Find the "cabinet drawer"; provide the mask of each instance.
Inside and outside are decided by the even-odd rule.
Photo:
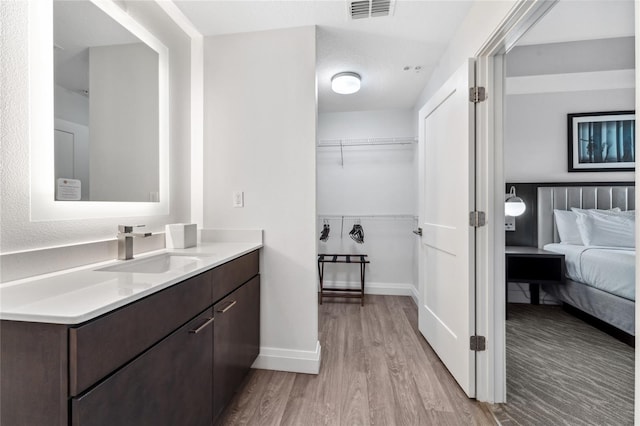
[[[69,376],[70,380],[69,391],[71,396],[77,395],[145,350],[181,326],[211,305],[211,271],[208,271],[92,321],[69,331]]]
[[[152,425],[157,426],[190,425],[211,425],[212,415],[212,368],[213,310],[209,309],[163,340],[151,349],[81,397],[71,399],[72,425],[76,426],[99,425]]]
[[[219,300],[259,273],[259,255],[257,250],[241,257],[226,263],[212,270],[212,276],[213,298],[214,302]]]

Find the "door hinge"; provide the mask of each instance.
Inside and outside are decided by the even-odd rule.
[[[486,224],[486,216],[485,212],[481,211],[472,211],[469,215],[469,222],[470,226],[474,227],[478,227],[485,226]]]
[[[484,87],[471,87],[470,90],[470,94],[469,98],[470,102],[477,103],[485,101],[487,97],[486,91]]]
[[[485,351],[486,349],[486,340],[485,336],[475,336],[475,335],[470,337],[470,350],[473,351]]]

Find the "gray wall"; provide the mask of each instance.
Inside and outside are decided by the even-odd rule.
[[[529,78],[533,81],[537,75],[560,82],[563,78],[586,77],[583,87],[563,88],[562,84],[552,89],[545,89],[551,85],[534,88],[528,93],[514,95],[507,93],[506,101],[505,148],[505,176],[507,182],[558,182],[581,181],[634,181],[634,172],[568,172],[567,113],[631,110],[635,109],[635,89],[631,87],[606,89],[607,77],[605,71],[634,69],[634,38],[617,38],[613,39],[526,46],[514,48],[507,56],[507,82]],[[596,83],[595,78],[599,81],[597,90],[591,90]]]
[[[507,71],[507,77],[534,75],[555,74],[628,69],[633,69],[635,65],[634,37],[617,38],[536,45],[519,46],[512,49],[506,56]]]

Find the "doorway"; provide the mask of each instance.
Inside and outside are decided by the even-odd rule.
[[[570,206],[589,208],[588,200],[574,200],[581,191],[591,194],[591,185],[607,186],[612,181],[633,181],[633,172],[568,173],[567,114],[599,111],[634,110],[635,98],[633,84],[626,88],[625,79],[632,83],[634,73],[633,52],[634,46],[632,4],[617,3],[613,5],[595,2],[577,7],[574,3],[561,1],[506,54],[505,133],[504,157],[506,188],[514,186],[527,201],[529,213],[511,220],[513,231],[507,231],[507,280],[514,279],[508,284],[509,318],[506,324],[506,356],[507,404],[503,407],[502,418],[516,421],[531,418],[551,420],[562,417],[599,423],[607,421],[623,424],[631,423],[633,418],[633,348],[620,342],[564,311],[558,303],[575,303],[584,310],[593,309],[579,301],[587,292],[572,262],[577,253],[587,261],[590,252],[554,244],[542,246],[541,230],[544,226],[545,213],[538,201],[538,192],[547,188],[533,183],[545,181],[549,185],[577,185],[567,188],[566,213],[563,200],[557,198],[554,207],[562,210],[553,214],[557,222],[562,217],[575,215]],[[553,267],[540,268],[546,275],[539,295],[529,291],[538,288],[538,281],[531,284],[517,278],[517,271],[542,260],[564,262],[566,257],[569,280],[565,280],[563,269],[555,277]],[[602,27],[589,24],[589,16],[598,16],[598,23],[610,19],[618,23],[616,37],[602,33]],[[588,300],[603,301],[614,306],[614,298],[593,291]],[[592,315],[613,320],[606,309],[596,309]],[[583,26],[574,30],[569,22],[582,15]],[[603,377],[584,376],[585,371],[602,372]],[[634,284],[631,276],[626,279],[630,288]],[[584,274],[585,282],[596,285]],[[554,194],[566,191],[556,187]]]
[[[509,158],[510,148],[508,144],[510,137],[514,137],[510,133],[508,127],[509,123],[506,123],[504,133],[503,135],[502,130],[494,132],[498,135],[496,146],[495,144],[496,154],[493,156],[498,164],[503,164],[502,153],[497,151],[504,151],[504,170],[500,171],[504,172],[504,176],[496,181],[495,192],[496,196],[494,200],[494,207],[496,211],[494,218],[496,222],[500,220],[501,206],[504,201],[503,195],[497,195],[506,193],[504,183],[514,182],[513,178],[510,179],[509,173],[513,171],[514,168],[519,168],[520,171],[525,172],[527,171],[523,164],[527,164],[531,159],[530,155],[525,162],[521,159],[514,160],[513,158]],[[492,80],[494,83],[494,91],[489,93],[494,93],[494,99],[498,96],[502,96],[500,93],[500,82],[509,77],[508,72],[508,65],[507,68],[507,75],[503,76],[504,63],[509,61],[508,54],[505,55],[506,52],[514,52],[515,43],[513,45],[507,48],[497,56],[494,56],[491,61],[486,62],[492,66],[487,66],[488,74],[493,77],[485,80]],[[496,242],[495,246],[496,250],[494,253],[494,262],[496,282],[505,282],[497,279],[500,274],[504,273],[504,252],[500,247],[499,241],[502,239],[504,243],[504,230],[502,229],[493,236]],[[498,119],[495,125],[497,129],[502,129],[501,119],[499,118],[503,116],[503,107],[508,121],[509,105],[509,99],[504,105],[498,105],[493,111]],[[504,294],[499,294],[502,290],[500,286],[496,286],[493,300],[496,307],[498,306],[500,302],[504,303]],[[499,339],[500,330],[502,330],[503,319],[494,315],[496,337],[498,341]],[[500,401],[500,395],[499,391],[501,379],[498,371],[494,376],[496,386],[495,391],[496,401]],[[533,182],[542,180],[539,178],[528,176],[518,176],[516,180]],[[510,402],[513,402],[509,394],[510,390],[505,387],[504,390],[507,400],[507,408]],[[635,180],[635,175],[632,173],[623,178],[618,178],[618,180]],[[561,137],[566,138],[566,118],[566,114],[562,124],[564,133]],[[523,294],[517,286],[510,297],[514,294],[517,298],[517,293]],[[526,335],[521,331],[521,337],[523,341],[527,339]],[[632,94],[632,105],[635,105],[635,96]],[[564,171],[566,175],[566,156],[563,165],[565,167]],[[522,305],[523,310],[529,309],[528,305]],[[496,346],[500,346],[500,342],[496,345],[496,338],[494,341],[494,347]],[[566,150],[566,142],[564,142],[562,148]],[[509,382],[509,377],[505,377],[505,383]],[[559,2],[556,7],[559,7],[564,2]],[[507,329],[508,331],[511,325],[507,322]],[[509,90],[509,82],[506,83],[507,90]],[[633,372],[626,371],[628,372],[626,373],[632,376]],[[557,178],[556,181],[564,181],[561,178]],[[509,349],[509,343],[507,340],[507,352]],[[533,26],[534,22],[532,22],[527,28]],[[508,97],[510,93],[505,93],[504,96]],[[545,297],[544,292],[541,296],[543,300]],[[525,285],[522,289],[528,290]],[[525,292],[529,298],[528,291]],[[522,30],[522,34],[527,31]],[[491,129],[487,132],[491,134]],[[531,103],[527,103],[526,105],[531,105]],[[497,308],[495,312],[500,311]],[[565,176],[564,180],[568,180]],[[499,354],[499,350],[495,353]],[[634,392],[632,388],[630,392]],[[536,48],[528,48],[531,49],[538,49]],[[496,79],[493,79],[494,74]],[[510,239],[507,236],[507,241]],[[631,353],[631,358],[634,356]],[[511,327],[515,329],[517,327]]]

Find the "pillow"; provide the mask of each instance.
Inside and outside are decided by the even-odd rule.
[[[613,213],[608,213],[609,215],[616,216],[631,217],[635,217],[635,210],[622,211],[618,210],[619,211],[613,211]],[[594,213],[598,213],[602,212],[601,210],[595,210]],[[607,210],[603,212],[609,212],[611,210]]]
[[[576,213],[590,214],[613,215],[621,214],[623,213],[619,207],[615,207],[610,209],[584,209],[572,207],[571,210],[572,211]]]
[[[635,217],[626,215],[606,215],[578,214],[577,225],[582,239],[585,246],[597,246],[614,247],[635,248]]]
[[[556,226],[560,239],[561,243],[565,244],[584,245],[577,223],[578,214],[572,211],[564,210],[558,210],[554,210],[554,215]]]

